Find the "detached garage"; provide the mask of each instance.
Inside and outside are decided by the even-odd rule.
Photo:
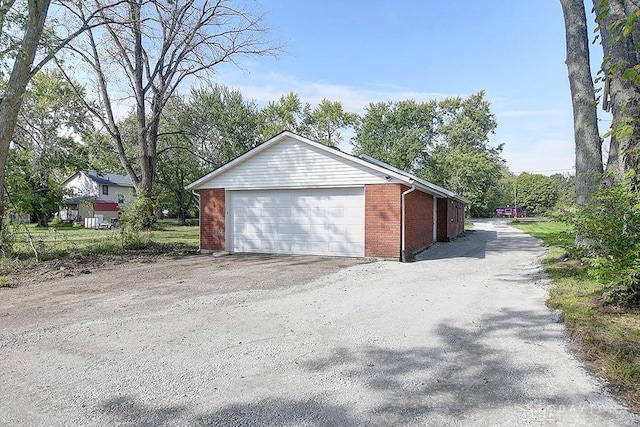
[[[408,258],[438,240],[449,240],[464,231],[464,198],[367,156],[356,157],[289,132],[284,132],[189,185],[187,189],[198,190],[200,194],[200,246],[203,251],[225,250],[231,252],[299,254],[358,257],[366,256],[399,259]]]

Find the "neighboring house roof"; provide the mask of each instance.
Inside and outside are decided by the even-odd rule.
[[[94,171],[84,172],[86,171],[79,171],[64,181],[62,185],[64,186],[71,181],[80,174],[84,175],[93,181],[100,185],[112,185],[124,187],[134,187],[133,182],[129,176],[109,173],[98,173]]]
[[[68,198],[64,198],[62,202],[62,203],[67,204],[74,204],[79,203],[85,201],[94,199],[94,197],[90,195],[85,195],[83,196],[74,197]]]
[[[91,179],[100,185],[115,185],[123,187],[134,187],[133,182],[129,176],[107,173],[99,174],[96,172],[87,172],[86,175]]]
[[[391,178],[409,186],[414,186],[421,190],[439,197],[454,199],[466,204],[470,203],[468,200],[450,191],[394,167],[371,157],[363,155],[359,157],[346,153],[334,147],[330,147],[293,133],[288,131],[284,131],[267,141],[217,169],[188,185],[186,189],[191,190],[200,189],[209,181],[253,157],[263,152],[287,138],[292,138],[330,154],[335,155],[358,165],[379,173],[383,173]]]
[[[118,203],[111,201],[100,200],[96,200],[94,201],[93,202],[93,207],[95,211],[119,211],[120,209]]]

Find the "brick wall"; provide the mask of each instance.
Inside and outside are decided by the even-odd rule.
[[[407,254],[412,254],[425,248],[434,243],[433,234],[433,196],[417,190],[410,193],[405,196],[405,207],[406,211],[405,218],[405,250]],[[405,187],[404,190],[409,189]]]
[[[365,256],[400,259],[401,235],[401,198],[402,186],[398,184],[365,185]]]
[[[200,246],[202,250],[225,250],[225,189],[202,189],[200,192]]]

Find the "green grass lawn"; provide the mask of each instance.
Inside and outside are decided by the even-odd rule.
[[[549,307],[562,310],[564,320],[572,336],[583,344],[586,358],[595,364],[596,374],[607,379],[615,392],[625,400],[634,412],[640,413],[640,313],[602,307],[599,303],[599,298],[606,289],[602,284],[588,276],[586,266],[576,259],[566,259],[565,255],[572,252],[573,236],[570,229],[564,224],[549,221],[523,222],[512,225],[540,239],[550,248],[542,262],[553,283],[548,302]]]
[[[26,229],[22,226],[13,229],[14,237],[13,256],[21,258],[28,258],[33,257],[34,253],[28,238],[29,233],[42,259],[61,258],[77,254],[84,255],[113,254],[122,252],[126,247],[127,238],[132,236],[123,235],[121,228],[95,230],[69,226],[49,227],[37,227],[31,223]],[[137,247],[144,248],[155,247],[160,249],[164,246],[181,245],[191,246],[197,249],[199,237],[199,226],[181,226],[175,225],[175,221],[166,220],[157,223],[152,230],[141,232],[137,237],[142,241]]]

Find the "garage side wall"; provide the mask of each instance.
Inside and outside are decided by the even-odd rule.
[[[204,189],[200,191],[200,248],[203,250],[225,250],[225,189]]]
[[[406,229],[405,240],[405,247],[406,253],[411,254],[424,249],[434,243],[433,238],[433,196],[421,191],[414,191],[405,195],[405,225]]]
[[[401,233],[401,184],[374,184],[365,186],[365,256],[385,258],[400,259]]]
[[[449,199],[439,199],[437,207],[438,237],[438,241],[450,241],[464,232],[464,205],[457,201]]]

